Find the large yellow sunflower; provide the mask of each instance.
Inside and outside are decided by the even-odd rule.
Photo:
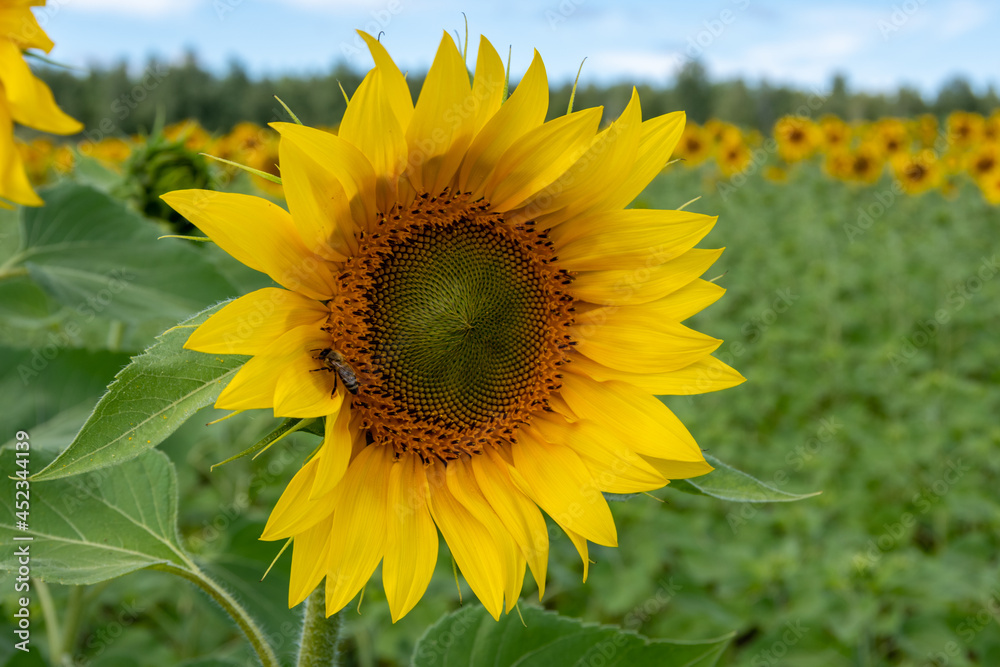
[[[453,40],[445,34],[415,106],[403,75],[377,40],[362,32],[376,64],[352,96],[337,135],[294,124],[279,123],[281,176],[289,210],[252,196],[201,191],[174,191],[163,198],[235,257],[285,287],[260,289],[226,306],[190,335],[189,350],[254,355],[223,391],[215,406],[227,409],[273,408],[276,417],[326,417],[324,444],[293,478],[268,520],[262,540],[294,539],[289,604],[298,604],[325,579],[327,614],[341,609],[361,590],[379,563],[393,621],[407,613],[425,592],[438,556],[439,530],[471,588],[494,618],[517,603],[527,565],[543,593],[549,545],[543,509],[577,546],[587,573],[587,544],[617,545],[616,527],[602,492],[636,493],[711,471],[689,432],[654,394],[691,394],[730,387],[744,378],[709,354],[721,343],[680,323],[720,297],[724,289],[698,278],[722,252],[692,248],[713,226],[716,218],[691,212],[624,209],[664,167],[684,127],[682,111],[643,122],[636,93],[617,122],[598,132],[602,109],[586,109],[546,122],[549,84],[538,53],[511,97],[503,100],[505,70],[494,48],[482,38],[473,81]]]
[[[34,192],[29,181],[19,152],[14,145],[13,122],[56,134],[73,134],[82,130],[82,125],[59,109],[47,85],[34,76],[21,54],[24,49],[35,48],[49,52],[54,45],[39,25],[31,10],[31,6],[44,6],[44,0],[0,0],[0,206],[4,205],[4,199],[26,205],[42,205],[42,201]]]

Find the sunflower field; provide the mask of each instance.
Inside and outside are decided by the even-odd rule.
[[[650,116],[635,89],[618,117],[571,101],[554,116],[543,62],[511,74],[486,38],[476,51],[445,34],[429,71],[415,91],[378,39],[360,32],[376,64],[345,97],[339,125],[313,125],[279,100],[284,117],[266,126],[247,121],[213,133],[193,119],[159,119],[142,135],[93,137],[60,108],[21,58],[52,43],[9,32],[0,49],[0,395],[5,405],[0,533],[0,666],[438,665],[963,666],[1000,664],[1000,515],[997,506],[1000,376],[993,359],[999,314],[1000,110],[855,121],[827,114],[786,115],[766,133],[714,119],[698,124],[678,112]],[[47,133],[13,134],[14,123]]]

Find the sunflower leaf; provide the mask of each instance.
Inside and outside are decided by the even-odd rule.
[[[770,502],[788,502],[800,500],[819,495],[820,492],[797,494],[781,490],[732,467],[713,456],[705,454],[705,459],[716,469],[706,475],[690,479],[672,481],[667,488],[697,495],[706,495],[728,501],[761,503]]]
[[[36,482],[88,472],[127,461],[160,443],[199,409],[214,402],[224,387],[249,357],[239,355],[213,355],[184,350],[183,345],[192,330],[225,304],[220,304],[208,309],[160,335],[156,343],[132,359],[131,363],[119,372],[71,444],[48,466],[33,477]]]
[[[4,479],[0,503],[5,518],[0,522],[0,569],[17,569],[16,549],[26,545],[30,548],[32,576],[51,582],[82,585],[93,584],[144,568],[164,564],[187,569],[190,562],[179,543],[176,526],[177,506],[177,484],[173,465],[162,452],[153,452],[121,466],[84,476],[31,486],[31,504],[27,530],[15,528],[14,480]]]
[[[461,609],[442,618],[423,635],[416,645],[412,664],[416,667],[428,667],[446,664],[544,665],[551,667],[592,664],[600,664],[609,667],[661,667],[665,665],[683,665],[693,667],[713,667],[733,635],[700,641],[650,639],[613,627],[588,624],[531,606],[520,608],[521,618],[514,614],[506,614],[497,623],[479,604]]]
[[[3,264],[8,271],[23,271],[55,301],[73,310],[78,321],[88,322],[98,317],[135,324],[151,320],[174,321],[187,317],[209,304],[233,295],[236,290],[197,249],[186,243],[157,241],[162,232],[153,224],[108,195],[93,187],[65,182],[41,192],[47,204],[39,208],[26,209],[22,212],[20,249]]]

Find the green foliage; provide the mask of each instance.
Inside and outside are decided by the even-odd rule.
[[[183,349],[183,345],[194,328],[220,309],[221,305],[212,307],[162,334],[156,343],[134,359],[119,373],[71,444],[47,467],[32,478],[39,481],[79,474],[122,463],[159,444],[198,410],[213,403],[247,358],[240,355],[209,355]]]
[[[787,502],[805,499],[819,494],[819,492],[808,494],[795,494],[776,488],[730,466],[711,455],[706,454],[705,458],[715,469],[711,474],[686,480],[676,480],[668,488],[685,492],[710,496],[724,500],[738,502]]]
[[[590,625],[531,606],[526,606],[496,621],[482,608],[477,606],[459,610],[443,618],[430,628],[417,644],[413,660],[414,667],[435,667],[443,665],[509,665],[514,666],[545,665],[552,667],[599,664],[611,667],[666,667],[670,666],[713,667],[732,636],[698,642],[662,640],[652,640],[615,628]]]

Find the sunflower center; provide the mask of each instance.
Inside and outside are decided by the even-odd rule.
[[[395,210],[382,218],[371,234],[363,237],[358,254],[347,263],[346,283],[355,285],[333,303],[340,322],[330,322],[334,343],[357,370],[361,389],[353,400],[373,438],[394,446],[397,452],[416,450],[427,458],[453,459],[462,453],[479,453],[484,445],[506,439],[536,411],[546,407],[546,397],[558,388],[557,367],[565,362],[572,300],[561,291],[571,278],[552,266],[552,253],[547,240],[530,225],[509,225],[482,202],[470,202],[467,195],[445,193],[438,197],[419,196],[407,210]]]

